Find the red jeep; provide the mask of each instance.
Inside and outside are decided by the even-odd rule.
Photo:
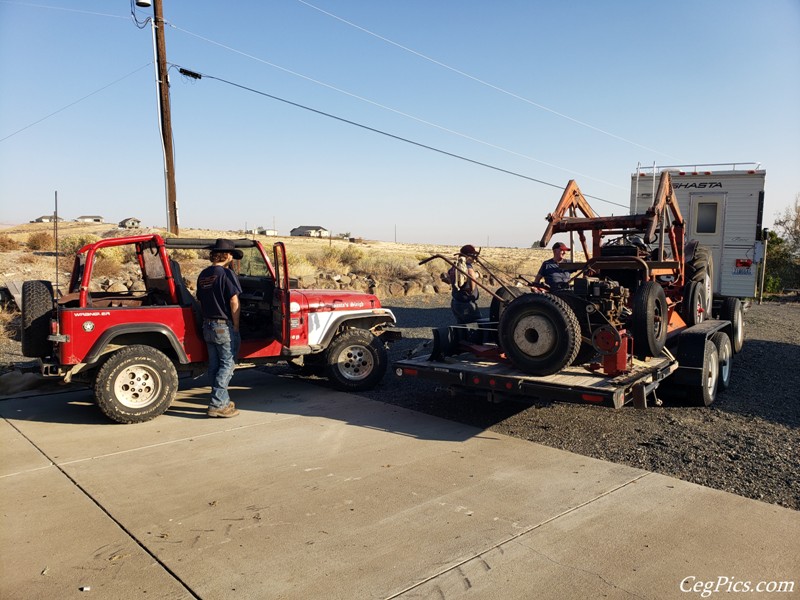
[[[81,247],[76,256],[67,293],[54,299],[52,284],[46,281],[26,281],[22,288],[22,350],[24,355],[41,359],[43,374],[93,384],[96,401],[103,413],[120,423],[145,422],[163,413],[175,398],[179,373],[198,376],[206,370],[207,350],[201,334],[201,319],[198,302],[186,287],[178,263],[170,258],[169,249],[212,249],[215,239],[164,239],[156,234],[103,240]],[[274,245],[274,267],[258,240],[235,240],[244,257],[233,265],[242,286],[240,328],[242,340],[239,360],[249,366],[284,361],[316,374],[325,374],[335,387],[349,391],[369,390],[379,382],[387,368],[386,342],[399,337],[392,312],[382,307],[376,295],[351,291],[290,289],[285,248],[281,241]],[[96,292],[92,282],[92,267],[101,249],[126,245],[134,251],[145,289],[140,292]]]

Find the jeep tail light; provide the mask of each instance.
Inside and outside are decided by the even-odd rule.
[[[290,328],[293,329],[299,328],[301,323],[301,319],[298,317],[294,317],[290,319]]]
[[[53,335],[57,335],[58,333],[58,320],[54,319],[51,319],[50,324],[50,334]]]

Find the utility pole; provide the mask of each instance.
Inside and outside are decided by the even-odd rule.
[[[151,22],[154,41],[154,47],[159,103],[159,114],[164,160],[165,181],[167,204],[167,220],[168,230],[175,235],[179,235],[179,231],[174,166],[174,150],[172,134],[168,74],[167,67],[162,0],[152,0],[154,18]],[[137,6],[149,6],[149,0],[137,0]]]

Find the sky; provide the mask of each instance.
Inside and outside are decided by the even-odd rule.
[[[639,164],[650,166],[758,162],[766,172],[765,227],[800,194],[800,0],[673,0],[667,3],[629,0],[437,0],[270,0],[227,2],[162,0],[166,28],[179,226],[183,228],[276,228],[282,236],[298,225],[313,225],[367,239],[412,243],[528,247],[539,240],[565,186],[574,178],[598,214],[628,214],[631,175]],[[167,215],[151,29],[135,25],[128,0],[0,0],[0,223],[16,225],[53,212],[56,191],[60,216],[101,215],[110,223],[134,216],[148,226],[165,227]],[[181,76],[178,67],[204,74],[200,81]],[[140,24],[153,14],[152,7],[134,11]]]

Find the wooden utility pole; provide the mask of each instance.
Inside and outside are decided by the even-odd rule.
[[[162,4],[161,0],[153,0],[154,17],[153,24],[153,29],[159,102],[159,112],[163,145],[165,180],[167,203],[167,220],[168,230],[175,235],[179,235],[177,204],[174,165],[174,149],[172,135],[170,102],[163,15]]]

